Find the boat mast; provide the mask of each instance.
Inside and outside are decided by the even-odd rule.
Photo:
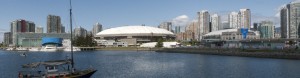
[[[74,71],[74,66],[73,53],[73,43],[72,45],[73,39],[72,26],[72,9],[71,0],[69,0],[70,2],[70,26],[71,36],[70,40],[71,42],[71,46],[70,44],[71,48],[71,69],[73,73]]]

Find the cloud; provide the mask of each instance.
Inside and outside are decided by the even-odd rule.
[[[173,25],[178,26],[186,26],[187,24],[188,22],[189,24],[189,17],[186,15],[181,15],[179,16],[175,17],[177,18],[172,19],[172,21]]]
[[[300,3],[300,0],[295,0],[290,3]]]

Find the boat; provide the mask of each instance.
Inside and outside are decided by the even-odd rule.
[[[5,50],[10,51],[14,50],[14,48],[12,47],[10,47]]]
[[[43,47],[42,47],[40,51],[45,52],[54,52],[58,51],[57,47],[54,45],[47,45]]]
[[[20,54],[20,56],[22,56],[26,57],[27,55],[24,53]]]
[[[42,68],[44,68],[44,70],[36,71],[19,71],[19,78],[88,78],[92,76],[97,70],[91,68],[83,70],[76,70],[73,72],[70,71],[73,70],[68,67],[72,64],[72,60],[71,59],[67,59],[65,60],[57,60],[41,62],[38,62],[27,64],[22,65],[22,68],[34,70]]]
[[[35,52],[42,50],[40,49],[42,48],[33,47],[31,48],[29,48],[28,51]]]
[[[18,51],[28,51],[28,49],[23,47],[19,47],[14,50]]]
[[[75,69],[74,64],[73,50],[73,46],[71,45],[71,57],[70,59],[68,58],[64,60],[56,60],[40,62],[31,63],[22,65],[22,68],[26,69],[27,67],[29,71],[19,71],[18,76],[20,78],[89,78],[98,70],[91,68],[90,68],[82,70]],[[70,28],[72,31],[72,13],[71,0],[70,1]],[[71,38],[71,43],[72,45],[72,32],[71,30],[71,35],[70,40]],[[54,48],[49,48],[49,47],[47,48],[52,49]],[[46,47],[45,49],[47,49]],[[30,70],[31,68],[31,72]],[[45,67],[42,67],[43,66]]]

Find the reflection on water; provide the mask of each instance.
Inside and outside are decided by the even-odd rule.
[[[80,69],[92,67],[98,70],[93,76],[93,78],[143,78],[147,77],[156,78],[299,78],[300,76],[300,60],[273,59],[263,58],[240,57],[230,56],[203,55],[197,54],[190,54],[168,53],[145,52],[127,51],[92,51],[88,52],[75,52],[74,56],[75,60],[76,68]],[[21,65],[26,63],[44,61],[49,60],[53,60],[64,59],[71,55],[69,52],[54,52],[50,53],[40,52],[26,52],[27,57],[20,56],[21,52],[12,52],[0,51],[0,74],[1,74],[0,78],[16,78],[18,72],[21,68]]]

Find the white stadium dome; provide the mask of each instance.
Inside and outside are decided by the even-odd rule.
[[[135,35],[133,36],[137,35],[139,36],[146,35],[173,35],[175,34],[167,30],[159,28],[148,26],[122,26],[124,27],[119,27],[107,29],[100,32],[95,35],[100,36],[118,36],[131,35]]]

